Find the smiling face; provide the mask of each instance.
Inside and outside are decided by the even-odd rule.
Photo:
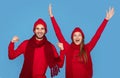
[[[74,32],[73,35],[73,41],[76,45],[80,45],[83,39],[82,34],[79,32]]]
[[[45,27],[41,24],[39,24],[35,27],[34,32],[37,40],[42,40],[46,32]]]

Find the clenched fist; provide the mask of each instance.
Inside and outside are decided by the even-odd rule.
[[[64,48],[63,43],[58,42],[57,45],[60,49],[60,50],[64,50]]]
[[[14,43],[19,41],[19,38],[16,36],[14,36],[11,41],[12,42]]]

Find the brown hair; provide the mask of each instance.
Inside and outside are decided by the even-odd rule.
[[[80,50],[79,54],[80,60],[85,62],[86,64],[88,60],[87,54],[84,48],[84,39],[83,39],[80,46]]]

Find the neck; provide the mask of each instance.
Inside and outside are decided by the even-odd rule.
[[[78,49],[79,50],[80,49],[80,45],[76,45],[76,44],[72,42],[71,45],[73,49]]]
[[[40,41],[44,39],[42,38],[37,38],[36,36],[36,40]]]

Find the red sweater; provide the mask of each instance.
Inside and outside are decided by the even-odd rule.
[[[59,57],[55,47],[45,38],[41,41],[37,41],[35,38],[35,37],[34,35],[31,39],[23,41],[18,47],[15,51],[14,48],[14,43],[10,42],[8,49],[9,53],[8,52],[9,59],[14,59],[20,55],[23,54],[24,56],[24,62],[20,76],[20,78],[46,78],[45,74],[48,66],[51,68],[52,68],[52,66],[56,64],[60,67],[61,67],[63,63],[61,62],[64,62],[60,60],[63,59],[63,56],[61,56]]]
[[[93,73],[92,62],[90,53],[95,46],[99,39],[108,21],[109,20],[104,19],[102,23],[99,27],[97,31],[93,37],[90,41],[90,42],[84,45],[84,48],[87,53],[88,60],[87,64],[83,62],[80,61],[80,57],[76,57],[80,51],[80,46],[78,46],[73,43],[69,44],[65,39],[63,36],[61,31],[54,17],[51,17],[51,19],[56,35],[60,43],[61,42],[62,42],[64,46],[64,50],[60,52],[62,52],[65,53],[66,57],[66,78],[92,78]]]

